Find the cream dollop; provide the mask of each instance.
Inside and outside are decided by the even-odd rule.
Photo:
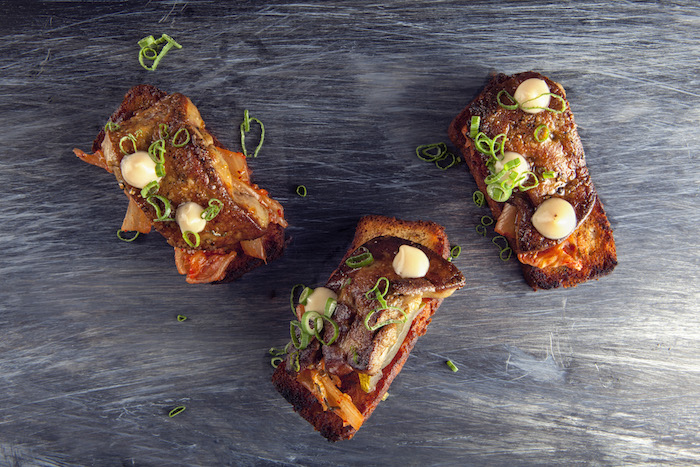
[[[531,78],[522,82],[517,88],[513,97],[523,111],[527,113],[535,114],[544,110],[550,104],[550,90],[547,84],[544,80],[537,78]]]
[[[175,217],[175,219],[179,226],[182,232],[188,232],[198,233],[205,229],[206,220],[201,217],[204,210],[204,208],[196,203],[192,202],[187,202],[178,206]]]
[[[423,277],[427,274],[429,267],[429,260],[426,254],[421,250],[415,247],[408,245],[401,245],[398,252],[393,261],[392,264],[394,270],[401,278],[418,278]]]
[[[323,314],[325,310],[328,299],[331,298],[337,301],[337,294],[330,289],[323,287],[319,287],[314,289],[312,293],[308,296],[307,301],[304,307],[305,311],[315,311],[321,314]]]
[[[541,203],[536,209],[531,219],[533,225],[541,235],[549,239],[560,239],[566,237],[572,233],[575,228],[577,223],[575,210],[569,202],[561,198],[552,197]]]
[[[158,181],[162,178],[157,176],[156,171],[156,164],[151,158],[147,152],[143,151],[137,151],[137,152],[124,156],[120,163],[120,168],[122,176],[125,182],[130,185],[140,189],[144,187],[153,181]]]

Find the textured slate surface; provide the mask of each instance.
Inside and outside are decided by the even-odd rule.
[[[389,6],[355,2],[241,4],[225,6],[222,2],[2,2],[0,21],[0,271],[0,465],[371,465],[700,463],[700,353],[698,160],[700,108],[700,10],[695,2],[481,2],[477,4],[394,2]],[[267,348],[287,342],[288,291],[294,283],[322,283],[345,251],[358,217],[368,212],[441,222],[463,254],[455,261],[468,278],[467,286],[444,303],[380,407],[352,441],[330,444],[312,430],[271,387]],[[470,200],[475,184],[463,166],[443,172],[415,158],[416,145],[445,140],[448,123],[495,71],[510,73],[535,69],[564,84],[576,117],[592,175],[614,228],[620,264],[612,276],[568,290],[532,293],[514,262],[502,264],[492,243],[473,231],[483,213]],[[114,238],[127,204],[112,176],[73,157],[72,147],[87,148],[129,87],[142,82],[185,93],[195,102],[212,132],[231,148],[238,148],[238,125],[246,108],[267,126],[261,157],[250,161],[255,180],[285,205],[292,242],[283,258],[228,285],[190,286],[175,272],[172,250],[156,233],[129,245]],[[136,42],[146,34],[171,34],[184,48],[169,54],[154,73],[138,66]],[[298,183],[309,187],[305,200],[293,194]],[[186,412],[168,419],[168,410],[186,404]],[[443,363],[449,357],[461,368],[454,374]]]

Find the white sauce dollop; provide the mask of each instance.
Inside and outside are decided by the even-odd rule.
[[[544,80],[536,78],[531,78],[522,82],[517,88],[513,96],[516,101],[524,112],[534,114],[541,112],[550,104],[550,90],[547,84]]]
[[[569,202],[561,198],[552,197],[541,203],[536,209],[531,219],[533,225],[541,235],[549,239],[560,239],[566,237],[572,233],[576,226],[577,222],[575,210]]]
[[[429,260],[426,254],[418,248],[407,245],[401,245],[398,252],[393,261],[392,265],[395,272],[402,278],[418,278],[423,277],[427,274],[429,267]]]
[[[139,151],[125,156],[121,159],[120,167],[121,173],[123,178],[126,183],[137,188],[141,189],[153,181],[158,181],[162,178],[157,176],[156,171],[156,164],[151,158],[147,152],[143,151]]]
[[[306,305],[304,307],[305,311],[315,311],[321,314],[324,314],[327,301],[330,297],[337,301],[337,294],[330,289],[323,287],[319,287],[314,289],[312,293],[308,296]]]
[[[201,217],[204,210],[204,208],[196,203],[192,202],[187,202],[178,206],[175,217],[175,219],[179,226],[182,232],[190,231],[188,232],[198,233],[205,229],[206,220]]]

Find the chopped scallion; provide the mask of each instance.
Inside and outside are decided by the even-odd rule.
[[[184,240],[187,244],[189,246],[192,248],[197,248],[200,244],[200,237],[198,233],[196,232],[189,231],[185,231],[181,233]],[[190,240],[189,235],[190,237],[190,235],[194,237],[194,241]]]
[[[360,268],[368,266],[374,262],[374,258],[371,252],[365,247],[361,247],[357,250],[356,254],[346,259],[345,263],[348,267],[353,268]]]
[[[133,242],[139,236],[139,232],[137,231],[126,231],[119,229],[117,232],[117,237],[121,240],[127,242]],[[133,232],[133,236],[129,238],[130,237],[124,237],[125,232]]]
[[[458,371],[458,367],[455,365],[453,361],[447,359],[446,364],[453,372],[457,372]]]
[[[179,148],[184,146],[190,142],[190,134],[186,127],[181,127],[173,136],[171,142],[173,146]],[[178,138],[183,130],[185,133],[185,138],[183,142],[177,143],[175,142],[179,139]]]
[[[263,123],[259,119],[249,116],[249,112],[246,108],[244,111],[244,119],[240,126],[241,144],[243,153],[247,158],[248,154],[245,143],[245,133],[250,132],[250,122],[252,121],[257,122],[260,127],[260,137],[259,142],[252,156],[253,158],[257,157],[260,150],[264,142],[265,130]]]
[[[307,189],[305,185],[298,185],[296,189],[296,194],[302,198],[307,196]]]
[[[550,134],[550,130],[549,129],[546,125],[542,124],[537,127],[534,132],[534,137],[537,142],[541,143],[548,139]]]
[[[474,139],[476,135],[479,131],[480,121],[480,116],[472,116],[471,119],[470,123],[470,127],[469,138]]]
[[[184,406],[178,406],[170,411],[168,415],[171,418],[185,411],[186,407]]]

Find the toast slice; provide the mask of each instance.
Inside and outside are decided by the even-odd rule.
[[[207,130],[198,110],[187,97],[179,93],[168,94],[150,85],[138,85],[129,90],[123,101],[94,141],[91,155],[75,148],[74,153],[83,160],[113,173],[130,201],[121,230],[148,233],[154,227],[175,249],[176,266],[190,284],[233,280],[246,272],[279,256],[283,251],[285,221],[282,206],[250,180],[250,171],[244,154],[229,151]],[[186,207],[207,212],[193,213],[194,221],[184,222]],[[129,166],[129,160],[140,160]]]
[[[333,340],[333,326],[324,325],[323,332],[312,338],[305,348],[292,350],[274,372],[272,380],[277,390],[293,405],[294,409],[330,441],[350,439],[375,409],[400,371],[419,337],[425,333],[431,318],[443,300],[465,284],[464,277],[449,260],[449,244],[444,229],[436,223],[424,221],[408,221],[382,216],[364,216],[359,222],[350,248],[326,285],[337,297],[337,306],[331,316],[339,329],[337,340]],[[420,250],[430,259],[427,274],[419,278],[403,278],[396,273],[391,260],[404,245]],[[385,303],[378,305],[371,288],[382,281],[386,277]],[[368,251],[373,255],[371,264],[356,267],[349,261]],[[310,306],[310,301],[297,306],[296,312],[301,323]],[[395,318],[405,315],[404,322]],[[377,307],[386,309],[367,311]],[[394,315],[388,314],[392,306]]]
[[[587,169],[584,152],[564,89],[561,85],[538,73],[531,71],[510,76],[499,74],[494,76],[479,95],[454,119],[448,130],[449,138],[460,149],[477,184],[497,221],[496,232],[506,237],[521,264],[526,282],[536,290],[575,286],[590,279],[595,279],[612,271],[617,263],[615,244],[611,227]],[[562,236],[550,233],[540,224],[538,229],[532,219],[540,206],[551,198],[563,200],[571,206],[571,228]],[[527,81],[545,85],[545,92],[522,102],[517,101],[518,90]],[[519,154],[523,159],[509,172],[505,166],[508,152]],[[543,97],[550,102],[540,107],[527,103]],[[521,185],[513,186],[517,178]]]

